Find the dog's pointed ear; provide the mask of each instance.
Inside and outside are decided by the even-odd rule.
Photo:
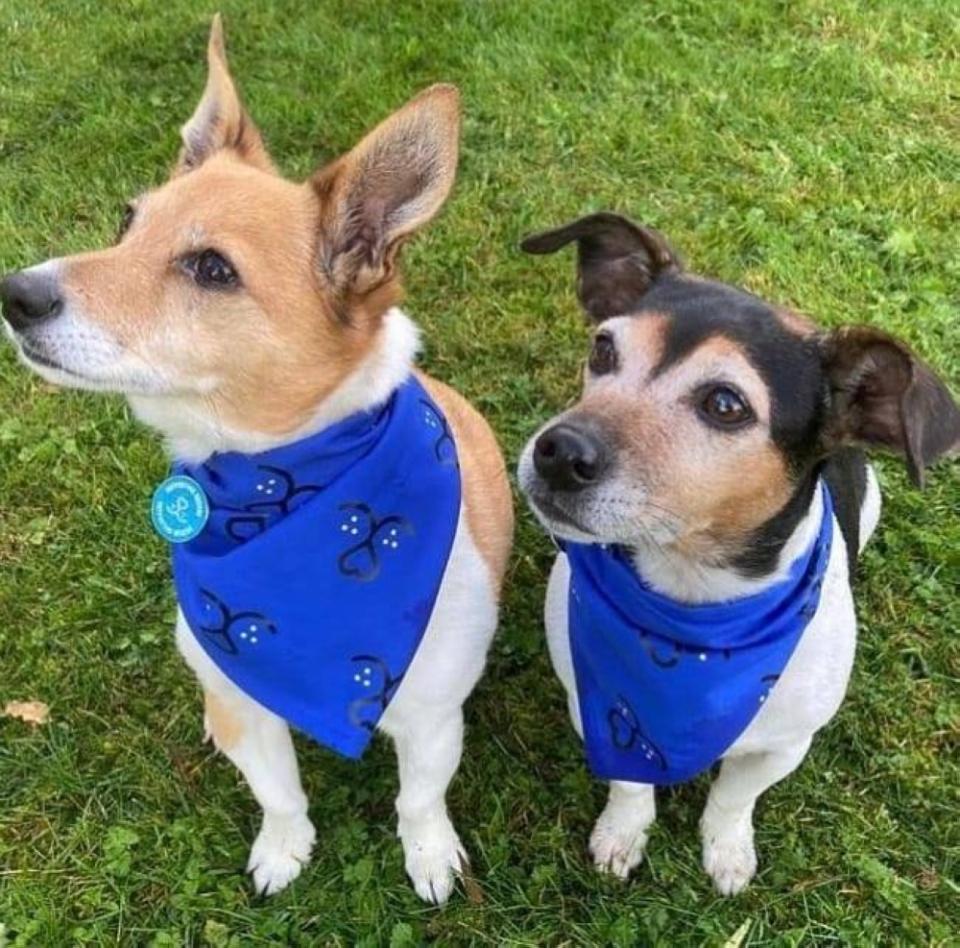
[[[931,369],[896,338],[871,327],[855,326],[840,329],[826,335],[821,342],[823,362],[830,389],[828,412],[825,429],[828,444],[853,443],[886,448],[904,456],[910,477],[916,486],[923,487],[924,469],[940,457],[960,450],[960,409],[947,388]]]
[[[257,128],[243,107],[229,70],[226,54],[221,16],[218,12],[213,18],[208,44],[208,77],[203,95],[194,113],[181,129],[183,143],[176,170],[179,174],[197,167],[218,151],[230,148],[245,161],[265,170],[273,170],[273,166]]]
[[[617,214],[602,212],[586,216],[559,228],[527,237],[521,242],[521,250],[535,254],[553,253],[575,240],[578,248],[577,286],[579,299],[590,318],[596,322],[635,310],[642,296],[661,273],[681,270],[681,261],[664,237],[654,229],[636,224]]]
[[[310,181],[320,201],[320,264],[325,278],[338,294],[365,293],[389,280],[395,271],[397,253],[404,240],[428,222],[441,208],[453,185],[457,168],[460,119],[459,92],[453,85],[437,84],[426,89],[367,134],[349,153],[317,172]]]

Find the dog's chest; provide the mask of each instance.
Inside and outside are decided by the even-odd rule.
[[[823,586],[818,608],[808,624],[792,656],[762,707],[748,726],[727,751],[725,756],[796,743],[806,739],[833,716],[843,699],[853,661],[856,625],[847,569],[847,554],[843,542],[836,542],[832,546],[823,579]],[[568,693],[575,726],[582,734],[582,727],[570,641],[568,604],[570,573],[567,557],[561,553],[555,563],[549,584],[545,610],[546,629],[552,662]]]
[[[824,582],[820,605],[763,710],[727,753],[734,755],[783,746],[792,746],[806,739],[834,716],[846,693],[854,658],[856,641],[856,619],[849,577],[847,550],[844,542],[836,542],[833,547]]]

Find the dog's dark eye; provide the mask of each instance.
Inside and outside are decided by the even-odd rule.
[[[618,362],[616,346],[611,335],[605,332],[599,334],[595,337],[592,351],[589,358],[588,365],[591,373],[595,375],[609,374],[617,369]]]
[[[135,217],[135,207],[131,204],[127,204],[123,211],[117,234],[117,241],[121,240],[132,224]]]
[[[184,268],[193,278],[199,286],[209,289],[224,289],[236,286],[239,282],[239,277],[234,267],[223,255],[212,249],[207,249],[198,253],[187,256],[182,261]]]
[[[701,415],[707,422],[717,427],[729,429],[741,427],[753,420],[754,414],[746,398],[733,388],[725,385],[717,385],[708,388],[700,394],[698,409]]]

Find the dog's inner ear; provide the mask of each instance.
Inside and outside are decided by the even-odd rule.
[[[221,17],[216,13],[212,23],[208,45],[208,77],[203,95],[194,113],[181,129],[183,143],[175,173],[182,173],[196,168],[218,151],[229,149],[246,162],[269,171],[274,169],[258,129],[245,111],[231,76],[227,62]]]
[[[311,181],[320,201],[319,265],[327,282],[339,296],[368,293],[393,276],[398,249],[406,238],[429,221],[442,206],[453,185],[457,166],[459,129],[459,95],[455,87],[438,84],[427,89],[368,133],[352,151],[316,173]]]
[[[635,224],[622,216],[602,211],[582,218],[560,228],[527,237],[520,245],[524,251],[536,254],[552,253],[575,240],[578,248],[578,293],[581,303],[589,316],[598,322],[613,316],[627,314],[637,309],[641,299],[655,279],[664,272],[678,271],[682,268],[679,258],[662,235],[654,229]]]
[[[831,333],[823,340],[823,360],[831,391],[825,432],[829,444],[855,443],[886,448],[904,456],[912,480],[918,487],[923,485],[924,469],[940,457],[960,449],[960,409],[942,381],[900,341],[885,333],[868,327],[849,327]]]

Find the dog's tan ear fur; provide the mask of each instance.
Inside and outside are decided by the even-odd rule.
[[[317,172],[310,180],[320,200],[319,264],[326,280],[338,295],[366,294],[394,276],[396,254],[404,240],[434,217],[450,192],[456,175],[460,121],[458,89],[450,85],[436,85],[429,87],[367,134],[349,153]]]
[[[222,20],[219,13],[213,17],[208,44],[208,77],[203,95],[194,113],[181,129],[183,145],[175,172],[182,173],[194,169],[220,150],[228,148],[245,161],[263,169],[273,171],[273,166],[258,130],[244,109],[229,70],[225,48]]]

